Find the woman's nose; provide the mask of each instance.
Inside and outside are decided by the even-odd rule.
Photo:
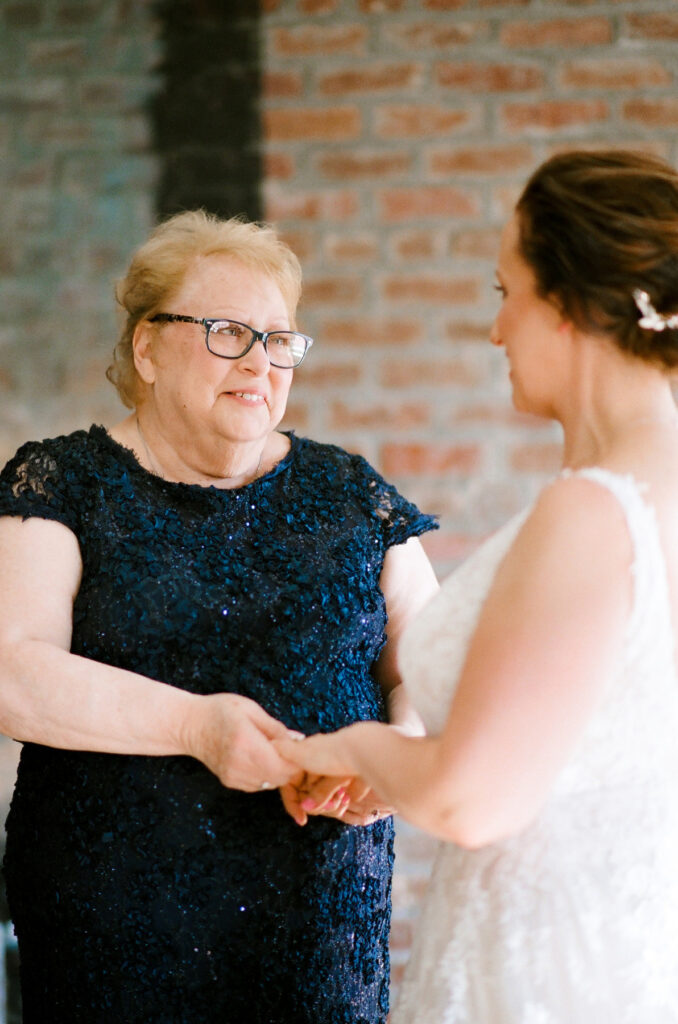
[[[247,353],[240,357],[239,362],[240,368],[248,371],[258,376],[268,373],[270,366],[269,358],[261,339],[257,339]]]
[[[490,340],[492,345],[499,347],[501,347],[503,343],[500,335],[497,323],[497,319],[495,319],[492,325],[490,332]]]

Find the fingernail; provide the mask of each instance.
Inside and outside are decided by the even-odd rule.
[[[311,798],[307,798],[302,801],[301,806],[305,811],[310,811],[314,810],[316,806],[316,802]]]

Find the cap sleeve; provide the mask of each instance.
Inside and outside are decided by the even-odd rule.
[[[361,456],[355,456],[356,469],[363,479],[365,496],[370,514],[377,520],[386,547],[403,544],[410,538],[439,528],[436,516],[422,513],[415,504],[404,498],[394,486],[390,484]]]
[[[76,509],[77,503],[70,499],[69,473],[63,455],[54,450],[45,442],[28,442],[21,447],[0,473],[0,516],[21,516],[24,520],[33,517],[58,521],[76,533],[77,518]]]

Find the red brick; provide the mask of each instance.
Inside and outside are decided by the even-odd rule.
[[[413,923],[409,920],[405,919],[393,922],[390,934],[390,944],[393,949],[408,949],[411,944],[413,936]]]
[[[121,78],[116,78],[108,76],[95,79],[91,81],[82,83],[79,92],[79,107],[88,111],[117,110],[124,106],[125,91],[128,84]]]
[[[479,196],[475,193],[448,186],[435,186],[431,185],[415,188],[395,188],[380,191],[377,195],[380,211],[380,217],[385,223],[412,219],[448,217],[464,217],[479,216],[480,210]]]
[[[389,176],[402,175],[412,168],[412,154],[400,151],[354,150],[322,154],[317,161],[318,169],[327,177],[344,179],[349,178],[373,178],[382,179]]]
[[[354,304],[360,301],[362,297],[362,280],[354,277],[342,277],[336,274],[329,277],[305,278],[302,295],[303,307],[327,304]]]
[[[275,29],[271,35],[270,49],[273,54],[290,57],[317,56],[323,57],[332,54],[364,54],[368,33],[367,26],[345,24],[340,26],[326,25],[316,25]]]
[[[528,6],[533,0],[424,0],[424,8],[435,11],[442,11],[455,10],[465,6],[475,8],[513,7],[518,6]]]
[[[493,219],[497,217],[501,219],[502,223],[512,215],[516,204],[522,190],[522,184],[516,182],[516,184],[496,186],[492,188],[491,195],[491,204]]]
[[[662,42],[668,42],[672,40],[678,40],[678,13],[645,12],[641,14],[628,14],[624,20],[631,38],[656,40]]]
[[[546,100],[536,103],[520,103],[506,104],[502,110],[502,116],[508,130],[517,132],[534,131],[540,133],[571,128],[585,127],[598,122],[602,122],[609,118],[610,112],[609,104],[602,100]]]
[[[9,184],[24,188],[40,186],[47,186],[52,183],[54,170],[50,160],[35,160],[22,163],[10,164],[8,179]]]
[[[398,11],[402,9],[404,5],[404,0],[359,0],[359,9],[364,13],[375,14]]]
[[[361,115],[357,108],[352,106],[326,107],[286,108],[269,108],[264,110],[263,115],[264,135],[268,141],[316,139],[337,141],[355,139],[361,132]]]
[[[379,251],[378,241],[374,235],[363,235],[359,236],[353,235],[345,236],[331,235],[325,238],[325,250],[329,259],[335,262],[371,262],[377,258]]]
[[[296,166],[293,157],[287,153],[277,152],[268,150],[263,153],[264,176],[267,180],[274,179],[287,180],[293,177],[296,172]]]
[[[440,86],[458,89],[469,89],[475,92],[497,92],[534,90],[543,86],[545,73],[537,65],[490,63],[486,61],[481,62],[448,62],[438,64],[435,70],[435,79]]]
[[[397,257],[404,261],[419,259],[432,259],[436,254],[436,240],[431,230],[416,230],[401,232],[393,236],[392,243],[392,248]]]
[[[426,360],[417,355],[416,360],[411,358],[407,360],[395,360],[384,363],[381,372],[381,381],[384,386],[394,388],[406,388],[414,386],[433,387],[437,386],[444,387],[449,386],[474,387],[480,384],[483,376],[482,372],[468,360],[439,358],[434,360]]]
[[[554,443],[546,443],[542,444],[533,443],[529,444],[519,445],[514,447],[510,454],[510,466],[513,471],[521,472],[553,473],[559,469],[562,461],[562,446]]]
[[[316,247],[315,237],[311,231],[297,230],[285,230],[281,228],[278,233],[280,238],[288,245],[297,256],[303,264],[310,260],[315,253]]]
[[[86,59],[86,54],[84,41],[80,39],[46,39],[33,41],[28,45],[27,52],[28,62],[42,74],[49,70],[72,68],[81,69]]]
[[[384,297],[390,301],[405,302],[445,304],[471,303],[478,300],[479,290],[478,281],[470,279],[454,279],[449,275],[423,274],[411,275],[392,275],[385,279],[383,287]]]
[[[264,195],[266,206],[266,219],[274,221],[290,219],[315,220],[344,220],[354,216],[359,209],[358,196],[353,192],[345,190],[329,191],[297,192],[276,187],[275,182],[269,182],[264,189]]]
[[[509,427],[543,429],[544,421],[534,416],[519,413],[510,406],[493,403],[484,403],[480,402],[469,405],[458,406],[452,413],[449,420],[450,424],[467,424],[471,423],[488,424],[496,424]]]
[[[92,139],[93,134],[91,120],[86,120],[82,117],[60,117],[49,117],[48,121],[41,117],[33,118],[29,117],[24,120],[22,127],[22,136],[32,141],[38,141],[42,147],[48,142],[71,147],[75,147]]]
[[[612,23],[609,18],[596,16],[565,19],[556,19],[544,21],[512,21],[504,24],[500,31],[500,43],[505,46],[518,48],[535,47],[541,48],[574,46],[578,47],[610,43],[613,39]]]
[[[421,49],[426,50],[467,45],[487,38],[490,25],[486,22],[459,22],[447,24],[440,24],[432,21],[409,24],[386,25],[384,29],[384,38],[408,51]]]
[[[435,11],[446,11],[457,10],[468,5],[468,0],[424,0],[423,8]]]
[[[495,261],[498,255],[501,232],[499,228],[476,228],[457,233],[452,238],[450,246],[450,255],[486,259]]]
[[[458,342],[479,342],[482,344],[489,343],[490,337],[491,323],[480,323],[465,321],[453,321],[445,324],[445,336],[448,340]]]
[[[304,402],[288,401],[284,417],[281,425],[282,429],[304,429],[308,427],[310,421],[309,408]],[[300,370],[295,372],[300,373],[304,371],[302,367]]]
[[[436,106],[421,104],[405,104],[401,105],[383,105],[375,111],[375,130],[377,135],[383,138],[422,138],[440,135],[445,136],[457,129],[467,128],[480,120],[479,112],[471,109],[466,105],[457,109],[442,105]]]
[[[298,9],[301,14],[326,14],[335,12],[339,5],[339,0],[298,0]]]
[[[302,384],[309,387],[312,392],[316,392],[320,389],[335,387],[346,387],[358,384],[362,377],[362,367],[357,363],[336,364],[332,363],[315,363],[313,350],[296,373],[297,375],[294,387],[298,388]],[[323,336],[322,341],[326,340]]]
[[[430,425],[430,408],[427,403],[383,404],[378,403],[360,407],[350,407],[342,402],[333,402],[330,412],[330,426],[338,430],[350,429],[409,429],[417,427]]]
[[[626,150],[633,149],[669,159],[671,149],[670,140],[666,140],[631,137],[627,138],[618,134],[614,140],[605,140],[602,144],[600,139],[583,139],[577,142],[577,149],[598,151],[602,146],[614,150]],[[572,148],[570,144],[561,140],[561,141],[545,147],[545,157],[568,151]]]
[[[560,74],[560,81],[563,87],[616,89],[627,88],[637,90],[646,87],[668,85],[672,81],[672,77],[666,68],[657,61],[635,61],[598,58],[594,60],[582,60],[574,61],[564,66]]]
[[[423,336],[423,325],[418,321],[404,318],[390,319],[371,317],[361,317],[356,319],[346,318],[329,319],[323,322],[320,334],[325,342],[341,346],[355,345],[364,348],[387,345],[404,345],[420,341]]]
[[[476,469],[480,462],[480,446],[476,444],[466,444],[406,443],[389,442],[381,446],[380,463],[386,476],[414,475],[444,473],[448,472],[469,473]]]
[[[296,71],[265,71],[262,77],[262,94],[267,100],[272,99],[296,97],[303,93],[303,80],[301,74]]]
[[[675,129],[678,124],[678,99],[666,97],[654,100],[640,99],[627,100],[622,106],[622,115],[628,120],[635,122],[640,122],[647,127],[665,127]]]
[[[432,173],[449,175],[457,173],[478,174],[495,174],[519,170],[527,170],[535,165],[535,157],[533,148],[527,145],[516,144],[488,146],[456,147],[451,149],[430,151],[428,163]]]
[[[390,966],[390,979],[391,989],[397,991],[403,980],[405,971],[405,963],[392,963]],[[395,909],[395,902],[394,904],[394,911]],[[390,1019],[390,1016],[387,1021]]]
[[[343,95],[349,93],[365,93],[416,88],[421,78],[421,69],[419,65],[409,63],[407,64],[374,64],[358,69],[345,69],[320,76],[318,82],[319,91],[326,95]]]

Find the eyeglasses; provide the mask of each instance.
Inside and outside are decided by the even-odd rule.
[[[221,358],[236,359],[243,357],[250,350],[257,340],[261,341],[267,354],[271,365],[280,368],[294,368],[300,365],[313,342],[313,338],[294,331],[276,331],[260,332],[248,325],[233,320],[196,318],[184,315],[164,313],[159,313],[148,319],[152,323],[172,322],[193,323],[205,327],[205,340],[207,348],[212,354]]]

